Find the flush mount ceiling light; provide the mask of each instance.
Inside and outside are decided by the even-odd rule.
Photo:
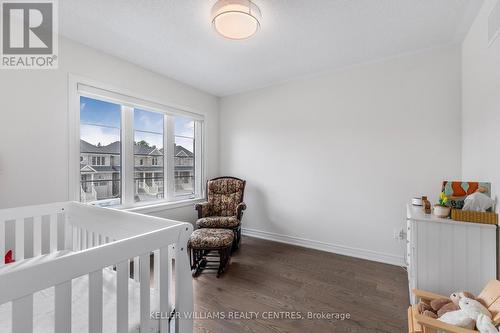
[[[212,22],[215,30],[221,35],[226,38],[239,40],[248,38],[254,35],[258,30],[260,26],[261,13],[259,8],[250,0],[218,0],[212,8]]]

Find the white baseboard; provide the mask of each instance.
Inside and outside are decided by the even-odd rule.
[[[386,253],[363,249],[350,247],[312,240],[269,232],[246,228],[242,228],[243,235],[289,244],[333,253],[343,255],[379,262],[399,266],[404,266],[404,257]]]

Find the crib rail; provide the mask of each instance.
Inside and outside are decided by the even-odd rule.
[[[68,203],[52,203],[54,204],[41,205],[7,209],[0,210],[0,267],[4,265],[4,255],[10,250],[13,254],[13,259],[18,261],[27,258],[49,253],[67,248],[65,230],[66,225],[64,221]]]
[[[49,251],[45,254],[29,256],[12,264],[0,266],[0,285],[10,287],[0,289],[0,304],[12,301],[12,333],[27,333],[33,331],[33,322],[25,318],[33,313],[33,293],[51,287],[55,287],[54,322],[55,332],[67,333],[71,331],[71,280],[86,274],[89,278],[89,331],[93,333],[103,332],[103,269],[111,266],[116,270],[117,290],[116,328],[118,333],[128,332],[128,307],[129,259],[134,258],[134,277],[140,284],[140,324],[141,332],[149,332],[150,322],[150,255],[154,252],[154,287],[159,289],[159,309],[162,314],[168,314],[174,310],[180,314],[193,312],[192,289],[186,244],[193,227],[189,224],[132,213],[92,207],[76,203],[66,203],[49,206],[30,207],[22,212],[11,210],[0,211],[0,226],[5,226],[5,221],[16,220],[16,241],[24,236],[23,230],[17,228],[17,221],[23,221],[25,226],[33,216],[56,216],[55,222],[51,222],[48,235],[60,240],[58,250],[72,250],[71,252]],[[192,321],[181,315],[176,317],[175,332],[185,333],[192,332]],[[169,321],[160,320],[160,333],[169,332]],[[172,280],[175,280],[175,300],[170,290]],[[172,260],[176,260],[175,270],[172,269]],[[29,236],[24,239],[31,240]]]

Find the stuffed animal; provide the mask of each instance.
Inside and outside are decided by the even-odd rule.
[[[475,320],[470,317],[469,316],[464,310],[460,309],[460,310],[453,311],[445,313],[442,317],[438,318],[438,320],[448,324],[468,329],[474,329],[476,323]]]
[[[470,298],[464,297],[459,300],[459,305],[460,309],[455,311],[449,312],[445,314],[437,320],[453,325],[464,328],[472,329],[476,326],[480,333],[498,333],[498,330],[494,326],[491,319],[491,314],[486,307],[485,307],[479,302]]]
[[[442,298],[433,300],[428,304],[421,301],[418,305],[418,309],[421,314],[435,319],[441,317],[448,312],[459,310],[459,299],[466,297],[473,299],[475,298],[474,295],[468,292],[464,291],[465,292],[457,292],[450,295],[450,298]]]
[[[479,315],[476,320],[476,328],[482,333],[497,333],[499,332],[495,327],[489,317],[483,314],[479,314]]]

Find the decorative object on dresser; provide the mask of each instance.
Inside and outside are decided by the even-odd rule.
[[[238,249],[241,241],[241,223],[243,212],[246,208],[246,204],[243,201],[246,181],[235,177],[219,177],[208,181],[206,186],[207,196],[207,202],[199,203],[194,206],[198,213],[198,219],[196,223],[197,228],[210,228],[229,229],[234,232],[233,251]]]
[[[412,200],[412,205],[415,206],[423,206],[423,203],[422,198],[424,197],[413,197]]]
[[[476,192],[483,193],[491,198],[491,183],[485,182],[474,182],[452,181],[443,181],[442,187],[442,191],[449,199],[447,206],[454,208],[461,209],[463,208],[466,197]]]
[[[432,292],[448,295],[457,290],[466,290],[478,295],[481,289],[489,280],[496,279],[497,275],[497,226],[495,225],[460,222],[425,214],[420,207],[415,207],[407,204],[407,236],[406,261],[410,290],[416,288],[428,290]],[[410,301],[415,304],[416,299],[414,295],[410,293]]]
[[[438,204],[434,205],[434,215],[438,217],[445,218],[449,217],[451,210],[451,208],[447,206],[446,205],[448,201],[448,198],[443,191],[442,193],[441,191]]]
[[[496,225],[498,222],[498,216],[495,212],[494,206],[495,202],[491,197],[491,184],[486,182],[443,182],[443,191],[451,194],[452,198],[447,206],[452,206],[451,218],[456,221],[470,222],[475,223],[492,224]]]
[[[466,211],[458,209],[452,209],[451,218],[456,221],[459,221],[475,223],[489,224],[496,225],[498,224],[498,214],[493,212],[486,212]]]
[[[423,209],[425,214],[431,214],[431,204],[427,197],[428,196],[422,196],[422,203]]]

